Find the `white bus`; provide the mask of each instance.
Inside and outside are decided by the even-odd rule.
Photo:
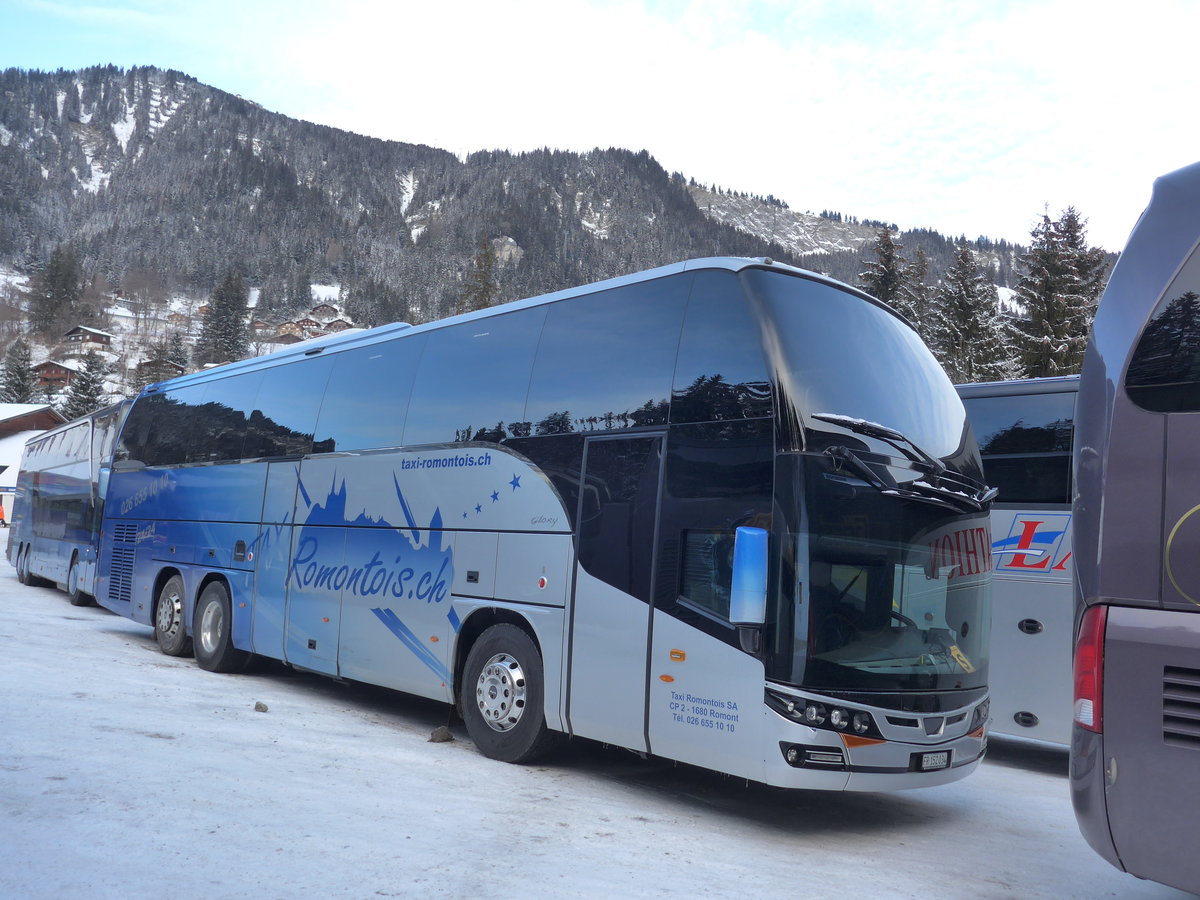
[[[860,291],[768,260],[696,260],[419,326],[390,325],[175,379],[146,389],[133,403],[112,462],[97,590],[102,605],[154,628],[161,649],[217,671],[239,670],[254,653],[310,670],[455,703],[481,752],[513,763],[533,759],[564,735],[583,737],[783,787],[880,791],[946,783],[971,773],[986,751],[991,499],[961,401],[935,360],[906,321]]]
[[[994,567],[990,690],[993,733],[1070,745],[1072,723],[1071,666],[1074,621],[1073,554],[1071,519],[1071,457],[1075,400],[1078,389],[1078,376],[962,385],[958,387],[979,444],[987,481],[999,490],[991,515]]]

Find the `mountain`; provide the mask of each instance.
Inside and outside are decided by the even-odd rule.
[[[154,272],[168,288],[206,296],[233,265],[241,269],[248,283],[264,287],[260,315],[286,303],[297,281],[341,284],[348,311],[363,325],[398,319],[421,321],[453,313],[463,292],[463,280],[484,240],[495,253],[496,300],[514,299],[692,257],[715,255],[767,256],[853,279],[877,229],[863,224],[791,211],[781,202],[707,188],[665,171],[648,153],[611,148],[582,153],[542,150],[524,153],[480,152],[463,159],[429,146],[380,140],[289,118],[172,70],[105,67],[50,73],[9,69],[0,74],[0,263],[23,272],[37,271],[61,242],[72,242],[82,269],[118,288],[134,273]],[[953,243],[929,232],[911,245]],[[995,268],[1003,283],[1005,262],[997,259]]]

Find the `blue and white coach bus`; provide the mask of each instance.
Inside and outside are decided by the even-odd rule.
[[[949,782],[971,773],[986,750],[991,498],[961,400],[909,324],[871,298],[835,282],[766,260],[695,260],[420,326],[390,325],[179,378],[145,389],[133,403],[112,465],[98,585],[102,605],[154,628],[161,648],[215,671],[236,671],[255,653],[301,668],[457,704],[473,741],[489,757],[516,762],[532,759],[562,734],[585,737],[775,785],[798,788],[889,790]]]
[[[51,581],[66,590],[72,605],[86,605],[92,602],[107,466],[118,430],[128,406],[128,402],[107,407],[53,429],[28,441],[23,452],[6,554],[23,584],[38,585]]]
[[[1068,376],[962,385],[957,386],[979,444],[985,477],[998,492],[991,514],[994,564],[991,663],[989,682],[993,733],[1069,745],[1072,727],[1072,657],[1074,626],[1073,551],[1071,521],[1073,419],[1079,376]]]

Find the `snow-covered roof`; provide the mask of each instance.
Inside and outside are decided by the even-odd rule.
[[[79,325],[65,333],[67,335],[73,334],[77,332],[83,332],[108,338],[110,340],[114,338],[113,334],[97,329],[86,326]]]
[[[29,404],[7,403],[0,403],[0,422],[10,419],[44,410],[52,409],[49,404]]]
[[[0,491],[15,491],[20,463],[25,444],[30,439],[45,432],[38,430],[28,430],[15,433],[6,437],[0,438],[0,467],[5,467],[0,473]],[[4,511],[11,517],[11,509]],[[10,406],[13,404],[4,404]]]

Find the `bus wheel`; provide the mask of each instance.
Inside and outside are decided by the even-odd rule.
[[[205,670],[217,672],[235,672],[244,670],[250,661],[251,654],[233,646],[231,633],[232,619],[231,606],[228,590],[222,582],[213,581],[204,588],[196,605],[193,622],[194,651],[197,662]]]
[[[468,733],[480,751],[489,758],[515,763],[527,762],[546,752],[553,744],[555,737],[546,726],[543,709],[543,666],[540,654],[532,639],[522,629],[510,624],[498,624],[487,629],[471,649],[465,665],[459,699]]]
[[[184,621],[184,583],[180,575],[172,575],[160,591],[156,607],[155,618],[155,638],[164,654],[177,657],[186,655],[191,651],[192,641],[186,632]]]
[[[18,550],[16,561],[17,579],[23,585],[29,585],[27,563],[28,549],[22,545]]]
[[[73,557],[68,572],[67,587],[68,599],[72,606],[87,606],[92,604],[92,597],[81,589],[77,557]]]

